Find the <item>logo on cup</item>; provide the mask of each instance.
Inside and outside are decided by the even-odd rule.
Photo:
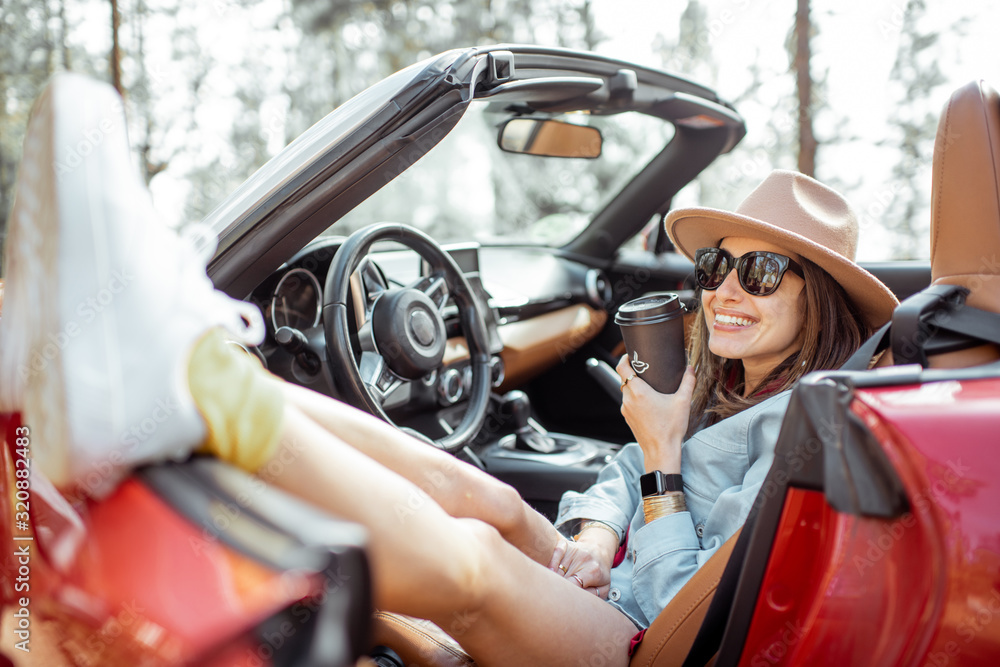
[[[633,352],[633,358],[630,363],[632,367],[638,374],[642,374],[649,368],[649,364],[638,359],[638,351]]]

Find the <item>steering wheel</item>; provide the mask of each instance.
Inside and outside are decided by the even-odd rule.
[[[441,368],[447,341],[442,311],[450,296],[458,308],[461,326],[469,351],[472,374],[467,408],[459,425],[449,434],[432,442],[442,449],[453,452],[465,445],[481,428],[487,412],[491,382],[486,324],[477,299],[464,275],[450,255],[426,234],[410,226],[396,223],[383,223],[361,229],[349,236],[334,256],[325,280],[323,312],[327,353],[331,368],[344,370],[335,380],[349,402],[395,425],[383,408],[388,395],[407,382],[413,382]],[[390,287],[367,257],[372,245],[379,241],[395,241],[417,252],[429,267],[427,274],[404,288]],[[359,312],[358,340],[361,348],[359,362],[352,347],[348,311],[356,305]],[[347,301],[352,281],[354,285],[354,304]]]

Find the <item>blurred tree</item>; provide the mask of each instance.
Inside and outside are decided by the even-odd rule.
[[[158,174],[168,167],[169,159],[154,159],[154,144],[157,140],[159,121],[154,109],[153,84],[147,60],[145,35],[149,14],[148,6],[145,0],[134,0],[131,24],[133,47],[131,53],[131,65],[132,80],[129,87],[129,95],[128,99],[134,120],[135,135],[132,142],[134,150],[138,153],[140,169],[147,184]]]
[[[914,258],[921,255],[920,248],[926,245],[926,239],[929,232],[929,218],[925,214],[929,197],[924,181],[930,169],[934,138],[938,122],[939,109],[929,104],[935,89],[946,81],[938,63],[937,48],[939,36],[937,32],[923,29],[926,8],[924,0],[908,0],[903,17],[896,59],[890,75],[889,89],[896,99],[894,106],[896,110],[889,121],[890,129],[895,131],[896,137],[893,143],[901,152],[900,158],[893,167],[892,173],[900,187],[891,202],[885,218],[890,229],[895,233],[896,243],[892,250],[893,257],[899,259]]]
[[[124,97],[124,90],[122,86],[121,69],[121,59],[120,36],[121,15],[119,11],[117,0],[110,0],[111,33],[112,39],[112,43],[109,58],[109,67],[112,84],[121,96]]]
[[[63,1],[4,0],[0,5],[0,229],[5,233],[7,220],[13,201],[13,189],[28,115],[33,101],[47,79],[58,66],[66,66],[70,58],[65,41],[65,10]],[[53,33],[53,28],[58,28],[58,34]]]
[[[798,102],[798,171],[809,176],[815,176],[817,141],[813,131],[813,79],[811,71],[811,49],[810,42],[813,30],[810,14],[810,0],[798,0],[793,31],[795,43],[793,62],[793,69],[795,73]]]
[[[792,82],[788,81],[788,94],[780,94],[772,105],[766,102],[765,87],[773,88],[784,80],[783,72],[768,70],[761,63],[759,48],[745,58],[746,82],[736,93],[726,93],[726,100],[748,118],[764,118],[755,126],[749,121],[748,134],[732,152],[709,165],[685,191],[684,196],[694,200],[685,203],[731,209],[774,168],[793,168],[795,157],[795,111],[792,101]],[[714,53],[715,42],[720,36],[717,20],[714,36],[709,12],[701,0],[689,0],[679,20],[679,35],[676,45],[665,44],[661,49],[667,67],[708,86],[716,85],[719,69]]]

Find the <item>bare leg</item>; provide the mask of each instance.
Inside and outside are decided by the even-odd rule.
[[[454,518],[411,483],[339,439],[293,406],[286,406],[281,447],[274,458],[281,461],[281,466],[267,466],[272,482],[325,509],[366,526],[370,532],[369,552],[373,570],[375,602],[380,608],[430,619],[453,634],[480,665],[542,664],[547,665],[626,665],[628,640],[636,630],[618,610],[529,559],[501,538],[496,530],[481,521]]]
[[[288,403],[295,406],[312,420],[354,448],[410,481],[417,489],[410,489],[413,496],[397,511],[406,515],[409,504],[420,503],[426,494],[451,516],[479,519],[496,528],[504,538],[534,560],[547,565],[560,536],[546,519],[523,502],[516,490],[477,468],[457,459],[453,456],[417,440],[382,421],[350,406],[294,384],[281,382]]]

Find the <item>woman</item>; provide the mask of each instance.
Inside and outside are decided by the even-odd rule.
[[[783,171],[770,176],[733,214],[705,209],[674,212],[667,227],[684,254],[697,254],[704,316],[694,337],[694,365],[674,395],[658,395],[631,374],[623,375],[624,412],[637,438],[590,493],[566,499],[560,524],[572,533],[585,518],[578,541],[569,542],[504,484],[350,407],[272,377],[226,343],[222,329],[249,342],[260,342],[262,322],[258,311],[215,291],[190,247],[157,223],[144,187],[131,165],[120,106],[108,87],[68,74],[56,78],[39,100],[29,123],[6,253],[6,309],[0,324],[0,411],[19,411],[31,433],[35,467],[63,487],[81,486],[96,495],[106,494],[137,464],[187,457],[197,447],[249,469],[290,492],[369,528],[375,602],[382,609],[427,618],[450,630],[480,664],[627,664],[629,640],[726,536],[738,527],[768,465],[783,407],[782,391],[805,371],[837,365],[869,329],[887,319],[895,301],[884,287],[852,262],[857,224],[842,198],[812,180]],[[642,470],[684,475],[684,492],[640,502],[636,481]],[[58,158],[96,126],[110,128],[77,167],[64,171]],[[630,524],[629,559],[609,574],[610,554]],[[606,593],[610,582],[612,605],[592,593]],[[638,584],[655,583],[652,596]]]
[[[804,175],[776,170],[733,213],[709,209],[685,209],[672,212],[664,223],[679,251],[695,261],[695,278],[701,290],[700,316],[695,319],[688,354],[696,373],[688,372],[676,395],[659,395],[633,372],[626,356],[617,364],[623,383],[623,413],[636,437],[602,473],[596,485],[585,494],[567,493],[561,505],[557,524],[583,547],[562,563],[569,572],[585,570],[581,578],[629,616],[638,627],[646,627],[690,577],[743,524],[773,459],[773,449],[787,402],[789,388],[808,371],[839,368],[869,335],[890,317],[896,301],[887,288],[853,262],[857,233],[856,217],[840,195]],[[640,491],[643,474],[655,479],[657,473],[682,476],[670,480],[683,489],[644,499]],[[611,564],[628,531],[629,537],[623,562],[612,571]]]

